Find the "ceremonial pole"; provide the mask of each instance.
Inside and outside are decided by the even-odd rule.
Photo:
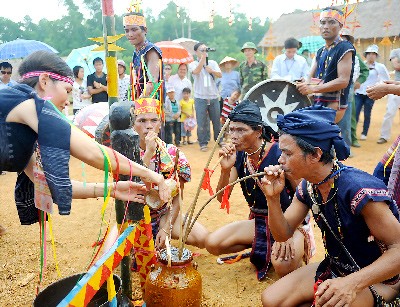
[[[122,154],[131,159],[135,150],[129,146],[117,146],[122,145],[121,132],[114,138],[115,133],[113,133],[115,129],[120,130],[121,128],[114,127],[123,124],[117,117],[116,119],[111,110],[122,106],[118,106],[118,77],[116,51],[122,49],[115,45],[111,44],[121,37],[116,36],[115,25],[115,19],[113,5],[113,0],[102,0],[103,37],[107,71],[108,100],[110,107],[110,127],[111,143],[112,147]],[[121,262],[122,293],[130,299],[132,299],[131,270],[131,259],[130,255],[126,255]],[[124,221],[125,213],[125,203],[119,200],[115,200],[116,220],[120,230],[126,229],[127,225],[126,221]],[[133,180],[128,176],[124,177],[120,176],[121,180]],[[112,125],[113,122],[119,125]],[[111,107],[113,103],[117,103],[112,107]],[[129,113],[129,106],[128,108],[128,115]],[[132,142],[131,145],[135,143],[136,142]]]

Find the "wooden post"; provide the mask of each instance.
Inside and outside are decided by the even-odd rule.
[[[103,34],[106,57],[106,61],[108,76],[108,100],[110,107],[110,136],[112,148],[134,161],[140,163],[139,148],[139,139],[137,134],[131,129],[130,110],[131,105],[127,104],[118,103],[118,76],[116,51],[110,51],[108,47],[108,36],[112,36],[116,35],[115,28],[115,19],[113,5],[113,0],[102,0],[103,26]],[[143,218],[143,206],[136,203],[130,203],[127,216],[125,216],[125,203],[116,199],[115,206],[117,223],[120,225],[128,219],[134,221],[138,221]],[[131,269],[131,257],[128,255],[122,259],[121,264],[122,291],[125,296],[132,300]],[[120,180],[129,180],[129,176],[120,176]],[[121,230],[124,231],[128,225],[125,222]]]

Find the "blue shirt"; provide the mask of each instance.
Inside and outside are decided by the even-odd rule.
[[[221,98],[223,98],[230,97],[234,90],[239,89],[240,89],[240,79],[239,72],[235,71],[230,71],[232,72],[222,72],[222,78],[218,79],[217,81],[217,85],[220,89],[220,94]]]

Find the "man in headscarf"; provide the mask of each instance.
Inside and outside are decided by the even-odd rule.
[[[382,181],[360,170],[346,166],[334,159],[334,151],[339,160],[345,159],[349,154],[349,149],[339,134],[340,130],[334,122],[336,111],[320,106],[313,106],[290,113],[284,116],[278,115],[277,124],[281,131],[279,144],[282,154],[278,161],[280,165],[270,166],[264,170],[268,173],[262,180],[262,188],[267,200],[269,215],[269,226],[276,241],[286,241],[311,209],[315,220],[321,230],[325,249],[325,259],[320,263],[313,263],[299,269],[284,277],[265,290],[262,295],[263,306],[297,306],[307,304],[315,306],[384,306],[385,302],[400,302],[399,294],[400,252],[400,228],[398,208],[390,196],[386,187]],[[278,197],[285,185],[285,178],[297,179],[304,178],[297,188],[295,196],[289,208],[283,214]]]
[[[206,247],[209,252],[215,255],[234,253],[252,247],[250,259],[257,269],[257,279],[262,280],[266,276],[271,264],[279,276],[284,276],[302,265],[303,255],[306,261],[312,256],[311,238],[309,234],[310,228],[309,223],[304,223],[286,242],[276,243],[269,230],[268,223],[268,210],[266,200],[260,187],[260,178],[255,177],[241,182],[242,191],[250,210],[249,219],[234,222],[224,226],[208,235],[206,242]],[[240,178],[259,172],[267,166],[277,164],[277,160],[281,153],[276,142],[270,139],[272,130],[263,123],[259,107],[249,100],[244,100],[229,114],[230,119],[229,134],[232,144],[225,144],[218,154],[224,157],[221,161],[221,173],[217,188],[218,190]],[[284,211],[289,206],[294,195],[294,190],[299,182],[287,180],[284,188],[280,195],[280,205]],[[218,198],[223,208],[231,193],[228,189],[224,196],[220,195]]]
[[[144,15],[140,12],[131,12],[123,15],[123,24],[126,37],[135,48],[132,61],[133,62],[134,76],[133,84],[135,93],[135,97],[149,97],[155,88],[156,85],[159,81],[162,74],[160,76],[160,70],[162,54],[161,50],[146,38],[147,28]]]
[[[335,8],[325,8],[320,15],[320,32],[326,43],[325,46],[318,50],[315,62],[310,71],[310,80],[298,83],[297,87],[300,92],[305,95],[314,95],[314,103],[328,107],[337,111],[336,122],[338,122],[343,116],[348,103],[348,95],[354,69],[355,55],[355,47],[349,42],[344,40],[340,37],[339,33],[343,26],[345,19],[343,12]]]

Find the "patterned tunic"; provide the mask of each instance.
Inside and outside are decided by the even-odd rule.
[[[163,142],[163,147],[167,150],[166,151],[161,149],[157,146],[156,152],[150,161],[149,165],[149,169],[162,174],[166,179],[171,177],[174,168],[174,164],[177,151],[177,146]],[[179,155],[177,169],[179,178],[182,178],[185,182],[189,182],[191,179],[191,169],[188,161],[186,157],[182,151],[179,151]],[[156,209],[150,209],[153,236],[154,240],[159,230],[159,224],[162,216],[167,213],[168,207],[169,206],[165,205],[160,208]],[[143,158],[145,151],[140,148],[140,157]]]
[[[312,192],[312,189],[306,180],[303,180],[297,189],[296,194],[297,198],[313,211],[314,218],[321,230],[325,239],[325,246],[327,254],[327,259],[334,261],[336,268],[339,268],[339,276],[343,275],[347,275],[354,271],[354,264],[350,261],[343,248],[337,240],[319,214],[323,213],[330,227],[335,234],[342,242],[352,256],[359,267],[362,268],[370,264],[380,257],[385,249],[384,243],[373,240],[369,228],[360,212],[368,202],[385,202],[396,218],[399,219],[399,214],[398,209],[395,203],[389,195],[386,187],[382,181],[369,174],[357,169],[347,167],[341,171],[339,176],[335,180],[335,187],[330,190],[327,203],[323,204],[319,193]],[[314,204],[315,199],[319,205]],[[344,167],[340,162],[339,167]]]
[[[161,49],[160,49],[152,43],[146,40],[144,46],[139,50],[135,50],[133,54],[133,60],[132,58],[133,66],[136,76],[136,81],[134,86],[135,90],[135,97],[139,97],[141,94],[144,88],[144,74],[146,74],[146,80],[148,81],[157,82],[160,80],[151,80],[147,74],[145,69],[142,64],[141,61],[142,56],[144,57],[144,61],[147,66],[146,53],[153,49],[159,54],[160,60],[162,57],[162,53]]]
[[[255,236],[252,245],[252,250],[250,260],[255,266],[257,269],[257,276],[258,280],[264,279],[270,266],[271,255],[271,251],[274,240],[268,226],[268,210],[266,198],[254,179],[251,179],[240,182],[243,194],[251,210],[249,218],[255,220]],[[269,165],[274,165],[278,164],[278,159],[281,153],[277,143],[273,143],[258,168],[253,171],[259,172]],[[250,174],[248,169],[245,152],[238,152],[237,154],[235,166],[238,174],[238,178],[242,178]],[[294,192],[287,181],[285,189],[281,193],[280,200],[283,212],[290,206]]]

